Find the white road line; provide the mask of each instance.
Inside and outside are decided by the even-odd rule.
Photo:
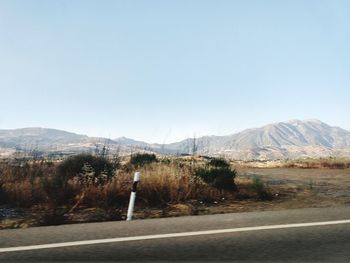
[[[103,239],[89,240],[68,242],[56,243],[49,244],[33,245],[13,247],[0,248],[0,253],[6,252],[10,252],[42,249],[55,248],[86,245],[90,245],[108,243],[115,243],[120,242],[135,241],[167,238],[184,237],[193,236],[208,235],[229,233],[242,232],[264,230],[282,229],[291,228],[296,228],[317,226],[321,226],[343,224],[349,224],[350,220],[339,220],[337,221],[314,222],[308,223],[300,223],[290,224],[274,225],[247,227],[226,229],[210,230],[203,231],[185,232],[164,234],[150,235],[127,237],[111,238]]]

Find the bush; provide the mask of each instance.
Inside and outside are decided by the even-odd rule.
[[[157,162],[157,159],[155,154],[151,154],[143,153],[144,154],[139,153],[138,154],[132,155],[130,160],[130,164],[135,165],[133,166],[141,167],[145,165],[145,164],[149,164],[155,162]]]
[[[234,180],[237,174],[236,170],[232,170],[229,166],[214,167],[209,166],[202,168],[198,168],[195,172],[195,176],[200,178],[203,182],[220,190],[233,191],[237,190],[236,184],[235,184]]]
[[[57,208],[59,206],[70,204],[79,193],[80,193],[82,197],[86,189],[90,186],[102,186],[110,180],[114,174],[114,165],[104,157],[101,157],[83,154],[70,157],[65,160],[57,167],[56,171],[52,177],[41,177],[39,182],[42,190],[44,191],[50,204],[53,208]]]
[[[217,158],[213,158],[215,159],[211,159],[209,163],[210,166],[217,167],[230,167],[230,165],[225,159]]]
[[[58,166],[56,175],[55,176],[56,183],[57,185],[61,184],[62,186],[66,184],[70,179],[77,178],[79,182],[83,185],[102,185],[111,179],[114,174],[115,166],[109,161],[103,157],[96,156],[85,154],[81,154],[74,156],[70,157],[64,161]]]
[[[259,200],[272,200],[272,195],[266,188],[263,182],[260,178],[254,178],[253,180],[252,189],[257,195]]]

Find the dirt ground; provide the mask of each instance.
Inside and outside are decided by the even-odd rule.
[[[240,168],[237,180],[238,184],[256,177],[261,178],[269,190],[273,193],[274,197],[273,201],[258,201],[254,200],[238,201],[234,201],[228,204],[223,204],[219,207],[210,207],[210,213],[231,212],[247,211],[270,210],[292,209],[297,208],[320,207],[350,206],[350,169],[309,169],[287,168]]]

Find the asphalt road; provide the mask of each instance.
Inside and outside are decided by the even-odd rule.
[[[350,262],[350,207],[341,207],[337,208],[305,209],[265,212],[257,212],[171,218],[143,220],[137,220],[130,222],[113,222],[82,224],[0,231],[0,261],[6,262],[19,261],[34,262],[67,261],[196,261],[289,262]],[[45,248],[25,250],[28,245],[60,244],[64,247]],[[95,240],[95,244],[65,243],[64,242]],[[291,225],[290,224],[310,223],[314,222],[328,222],[323,225]],[[182,233],[175,237],[163,236],[170,233]],[[1,251],[15,247],[20,247],[18,251]],[[141,240],[129,240],[136,236]],[[274,226],[275,229],[269,229],[265,226]],[[200,232],[211,230],[215,233]],[[341,223],[333,222],[343,220]]]

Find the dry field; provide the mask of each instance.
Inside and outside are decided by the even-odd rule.
[[[295,164],[290,168],[283,167],[269,168],[249,167],[232,163],[232,168],[236,168],[237,174],[235,180],[237,191],[230,192],[219,190],[196,179],[193,175],[196,168],[203,167],[207,161],[182,158],[171,158],[137,168],[141,173],[142,177],[138,193],[135,210],[135,219],[166,217],[173,216],[192,215],[269,210],[276,210],[300,208],[346,206],[350,205],[350,168],[338,169],[322,168],[315,162],[307,165],[308,169],[304,168],[297,168]],[[2,193],[2,205],[0,205],[0,228],[14,228],[53,224],[116,220],[124,220],[132,181],[132,175],[136,168],[127,163],[122,164],[109,182],[102,186],[83,186],[78,182],[71,179],[65,188],[57,189],[60,199],[56,200],[57,195],[52,195],[51,190],[47,187],[46,178],[53,178],[59,163],[36,162],[27,164],[22,167],[13,166],[3,163],[0,168]],[[59,214],[65,222],[54,222],[58,219],[55,213]]]
[[[239,185],[256,177],[261,178],[267,188],[272,192],[275,197],[272,201],[265,202],[263,201],[257,202],[253,200],[234,201],[228,204],[223,205],[220,207],[210,207],[210,213],[223,212],[253,211],[262,210],[275,210],[301,208],[314,207],[323,207],[346,206],[350,206],[350,169],[328,169],[324,168],[314,169],[288,168],[239,168],[239,175],[236,180]]]
[[[235,181],[240,191],[236,195],[204,201],[200,200],[195,200],[184,202],[173,203],[164,208],[156,208],[152,207],[136,206],[135,217],[137,219],[153,218],[174,216],[198,215],[243,212],[278,210],[302,208],[321,207],[350,206],[350,169],[311,169],[289,168],[240,168]],[[251,188],[253,183],[254,178],[259,178],[263,182],[264,186],[273,196],[273,200],[260,200],[256,197]],[[142,182],[140,186],[142,189]]]

